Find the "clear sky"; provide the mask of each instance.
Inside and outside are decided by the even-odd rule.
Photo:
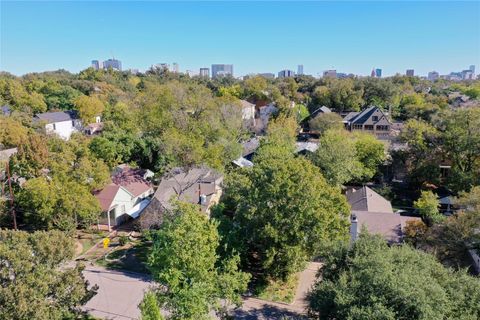
[[[89,66],[92,59],[105,60],[113,56],[121,60],[124,69],[133,68],[144,70],[155,62],[179,63],[181,71],[208,67],[213,63],[233,63],[236,76],[252,73],[275,72],[287,68],[295,70],[298,64],[303,64],[305,73],[315,75],[331,67],[342,72],[368,75],[373,67],[382,68],[384,75],[404,73],[406,68],[414,68],[417,74],[424,74],[435,69],[443,74],[468,68],[471,63],[480,68],[480,2],[387,1],[367,2],[167,2],[9,2],[1,0],[1,43],[0,69],[19,75],[30,72],[65,69],[76,72]]]

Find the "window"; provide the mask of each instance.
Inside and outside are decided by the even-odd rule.
[[[372,119],[374,121],[378,121],[378,116],[373,116]]]
[[[75,122],[76,121],[72,120],[72,127],[75,127]]]
[[[377,125],[376,128],[377,131],[389,131],[389,126],[387,125]]]
[[[54,122],[53,125],[53,130],[56,130],[56,126]]]
[[[374,126],[372,125],[365,125],[364,128],[364,130],[373,130],[374,128]]]
[[[364,127],[360,124],[354,124],[353,127],[354,130],[362,130],[362,127]]]

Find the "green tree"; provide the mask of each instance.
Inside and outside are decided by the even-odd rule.
[[[96,97],[92,96],[80,96],[74,100],[74,104],[77,111],[78,109],[80,119],[81,119],[84,125],[95,122],[95,117],[100,115],[104,112],[105,107],[102,101]]]
[[[325,86],[320,86],[315,89],[314,94],[317,105],[324,105],[330,108],[332,108],[339,112],[346,111],[359,111],[364,102],[362,98],[363,93],[363,89],[355,85],[354,81],[351,79],[341,79],[339,80],[334,80],[327,82]]]
[[[0,145],[6,148],[10,148],[19,146],[22,144],[27,143],[28,139],[28,131],[27,127],[23,126],[19,121],[17,121],[11,117],[6,117],[0,116]]]
[[[322,113],[316,116],[315,118],[311,119],[309,123],[310,129],[318,131],[322,134],[328,130],[340,130],[344,128],[344,125],[342,121],[342,117],[336,113],[333,112],[329,113]]]
[[[144,297],[139,307],[141,311],[141,320],[163,320],[164,318],[162,315],[158,306],[157,300],[154,292],[147,292]]]
[[[357,159],[357,149],[354,140],[350,137],[350,133],[342,129],[343,130],[327,130],[322,136],[319,141],[319,147],[313,156],[313,161],[321,170],[328,182],[335,186],[339,186],[345,183],[362,177],[364,169],[361,162]]]
[[[216,253],[219,246],[219,237],[217,229],[217,223],[199,211],[199,206],[183,203],[177,203],[174,211],[171,216],[167,218],[161,229],[153,234],[153,248],[149,258],[149,266],[155,280],[166,287],[155,292],[159,306],[171,312],[170,319],[209,319],[209,311],[224,312],[223,306],[233,303],[237,304],[241,302],[240,295],[247,287],[249,275],[237,270],[238,256],[234,255],[229,259],[219,260]]]
[[[439,204],[438,197],[431,191],[422,191],[419,199],[414,202],[414,207],[419,210],[420,215],[426,220],[428,224],[432,224],[441,221],[444,217],[440,214],[439,209]]]
[[[64,262],[73,258],[74,252],[73,239],[66,237],[62,232],[56,231],[28,233],[23,231],[0,230],[0,259],[2,266],[0,270],[0,319],[18,320],[29,319],[35,320],[52,319],[75,319],[79,314],[78,308],[86,302],[94,293],[97,287],[87,290],[87,283],[82,274],[83,267],[78,265],[74,267],[65,267]]]
[[[454,272],[444,267],[432,256],[407,246],[389,246],[381,237],[363,234],[350,249],[343,247],[326,256],[326,262],[321,274],[309,298],[310,302],[309,312],[312,319],[437,319],[476,319],[480,317],[480,309],[477,304],[480,299],[480,282],[478,278],[467,275],[464,271]]]
[[[330,240],[344,237],[347,233],[348,221],[348,205],[339,190],[328,185],[319,170],[308,160],[302,157],[296,157],[287,149],[280,147],[275,152],[275,145],[266,143],[261,146],[253,168],[242,170],[228,177],[226,183],[224,204],[227,219],[224,225],[229,231],[225,241],[241,253],[244,268],[257,270],[266,279],[285,279],[302,268],[307,260],[311,258],[324,243]]]
[[[362,164],[363,168],[362,178],[364,181],[368,181],[376,175],[378,168],[386,159],[385,145],[373,135],[366,133],[359,132],[354,134],[355,145],[356,151],[356,156],[360,163]]]

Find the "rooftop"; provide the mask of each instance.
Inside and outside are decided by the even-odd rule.
[[[348,189],[345,195],[351,207],[352,212],[355,211],[376,212],[389,213],[394,213],[390,202],[373,190],[366,186],[361,187],[355,187]]]
[[[48,123],[53,123],[58,122],[69,121],[74,120],[78,118],[77,113],[76,111],[68,110],[70,111],[53,112],[49,112],[37,114],[36,117],[38,120],[45,121]]]

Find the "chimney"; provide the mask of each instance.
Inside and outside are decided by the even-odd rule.
[[[358,236],[358,221],[356,215],[352,213],[351,216],[350,236],[350,243],[352,244],[357,240]]]

